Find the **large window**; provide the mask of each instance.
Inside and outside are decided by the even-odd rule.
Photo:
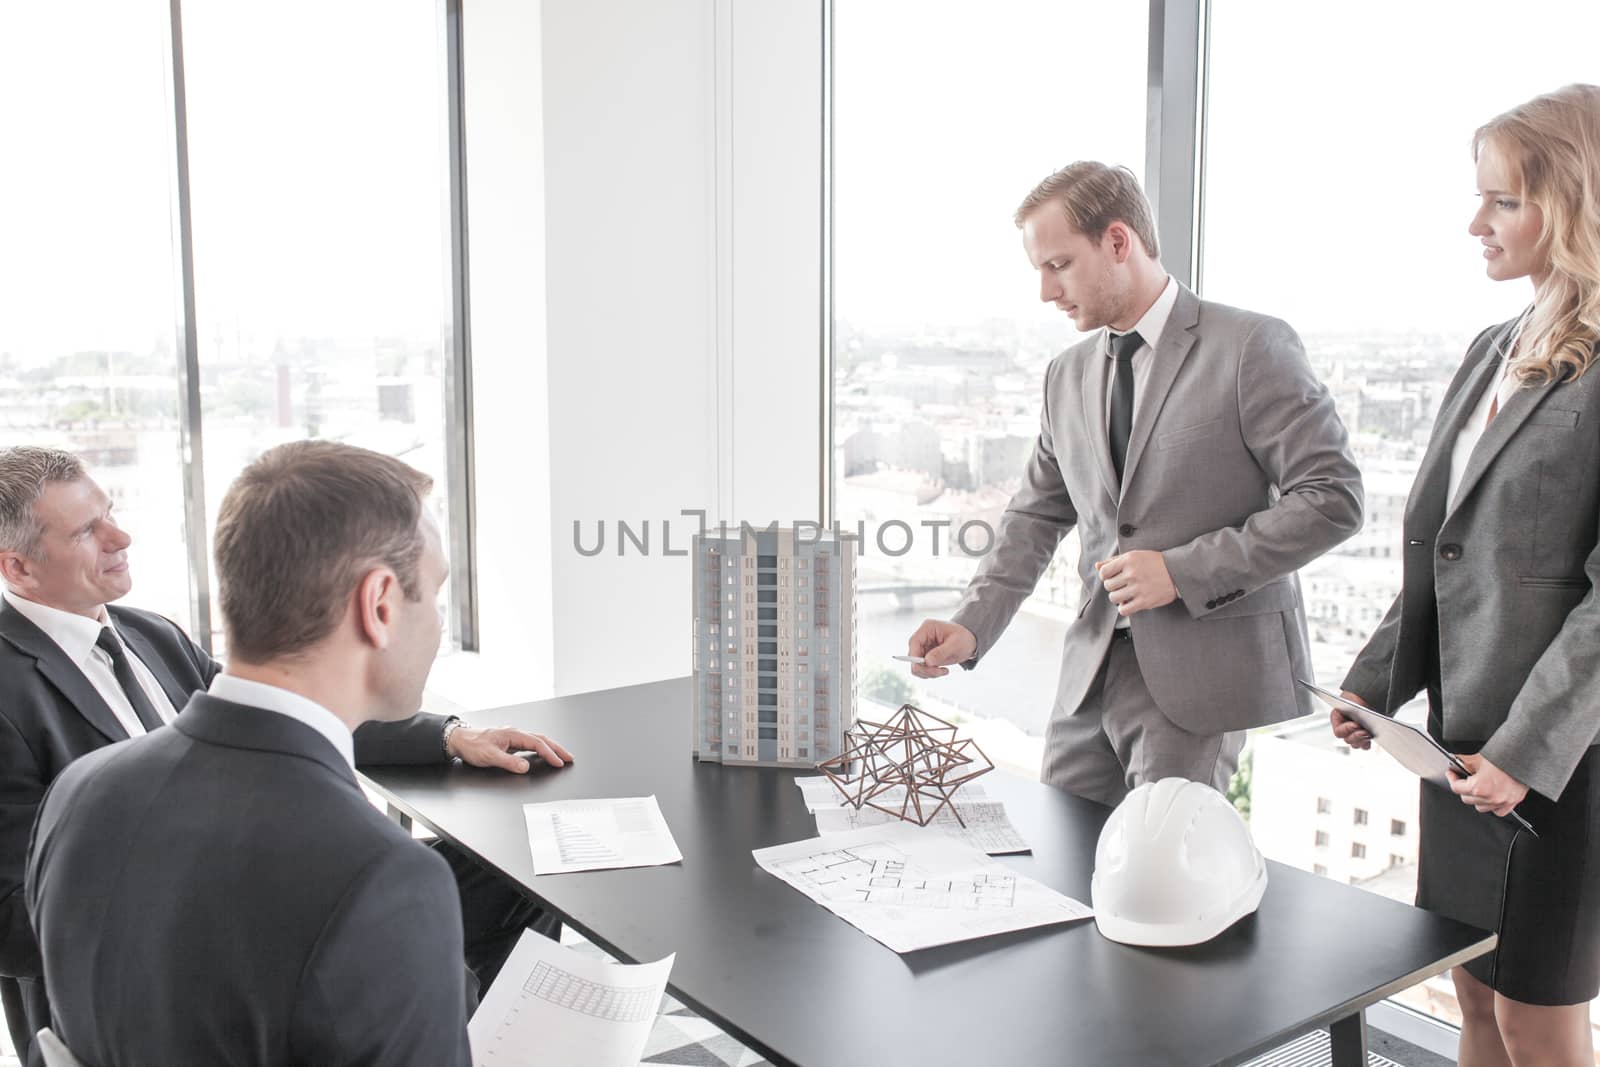
[[[444,85],[438,12],[434,0],[342,0],[335,4],[306,0],[242,6],[229,0],[186,0],[183,7],[206,495],[208,536],[223,492],[242,466],[276,443],[308,437],[333,438],[398,456],[434,478],[441,528],[448,531],[446,442],[450,307]]]
[[[107,2],[102,4],[52,3],[9,4],[0,10],[0,136],[8,162],[0,168],[0,441],[64,447],[82,455],[112,498],[117,519],[135,537],[135,601],[180,621],[189,617],[180,442],[180,359],[174,344],[179,314],[171,213],[172,119],[166,83],[166,21],[160,5]]]
[[[1478,2],[1440,8],[1368,2],[1327,6],[1229,0],[1212,5],[1201,282],[1203,296],[1283,317],[1299,330],[1351,433],[1366,485],[1366,526],[1355,538],[1302,571],[1316,670],[1322,684],[1335,687],[1400,588],[1401,516],[1443,390],[1479,329],[1515,315],[1532,297],[1527,282],[1493,284],[1485,278],[1477,240],[1465,231],[1478,202],[1469,140],[1478,124],[1538,93],[1596,75],[1591,43],[1600,31],[1600,7],[1582,0],[1525,5],[1509,18],[1504,7]],[[1383,755],[1347,756],[1320,716],[1257,736],[1253,743],[1252,829],[1262,850],[1272,858],[1410,901],[1416,888],[1416,780]],[[1402,994],[1401,1001],[1455,1019],[1451,983],[1441,978]],[[1303,814],[1316,804],[1316,841],[1334,840],[1333,850],[1313,848]]]
[[[919,682],[890,660],[924,617],[947,617],[976,565],[953,535],[968,523],[967,548],[985,550],[981,523],[994,529],[1037,433],[1041,383],[1046,363],[1076,336],[1069,319],[1037,299],[1037,284],[1010,216],[1037,181],[1075,158],[1096,158],[1144,169],[1147,5],[1040,0],[989,5],[976,18],[971,4],[886,1],[834,5],[833,62],[834,478],[836,519],[849,530],[864,522],[865,540],[857,574],[862,709],[912,698],[929,711],[970,719],[990,755],[1035,774],[1067,619],[1076,608],[1076,537],[1064,544],[1044,581],[978,675]]]
[[[208,575],[216,510],[229,483],[243,466],[276,443],[307,437],[333,438],[397,455],[435,478],[434,505],[451,552],[456,595],[470,569],[462,518],[448,507],[465,482],[454,287],[448,78],[450,5],[443,0],[302,0],[266,5],[190,0],[181,4],[181,51],[174,51],[168,3],[71,0],[8,6],[0,20],[0,130],[13,162],[0,175],[0,421],[6,440],[58,445],[81,453],[116,502],[119,519],[135,538],[133,603],[163,612],[226,651],[219,617],[193,611],[194,575]],[[194,320],[184,319],[181,212],[192,220]],[[197,388],[187,389],[186,325],[195,341]],[[188,196],[179,196],[178,164],[187,161]],[[177,107],[175,70],[183,73],[184,107]],[[206,507],[186,520],[186,505],[201,496]]]

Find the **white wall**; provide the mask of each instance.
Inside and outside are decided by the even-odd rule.
[[[759,523],[817,517],[820,439],[820,8],[816,0],[772,5],[735,4],[730,0],[473,0],[465,18],[466,101],[482,655],[440,662],[431,688],[462,706],[476,707],[688,674],[691,611],[689,559],[663,555],[663,523],[671,521],[674,550],[686,549],[696,524],[682,509]],[[650,525],[650,553],[618,552],[617,520]],[[604,520],[605,551],[586,558],[573,548],[573,521],[591,547]]]
[[[727,46],[722,57],[730,98],[724,105],[729,121],[724,142],[730,161],[725,201],[731,227],[724,267],[732,289],[722,295],[732,308],[732,367],[725,383],[733,447],[727,450],[732,517],[764,524],[774,519],[819,521],[821,445],[821,203],[822,69],[821,4],[808,0],[761,3],[725,0],[717,6]]]

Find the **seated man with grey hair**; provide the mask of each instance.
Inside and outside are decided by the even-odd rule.
[[[194,693],[206,691],[223,669],[167,618],[116,604],[132,590],[128,553],[131,537],[116,524],[110,500],[74,455],[57,449],[23,446],[0,448],[0,766],[0,993],[19,1056],[50,1018],[38,948],[23,897],[24,856],[38,808],[51,783],[74,760],[118,741],[141,736],[173,721]],[[555,767],[572,757],[560,745],[542,736],[509,729],[470,729],[453,717],[419,714],[398,722],[369,722],[354,733],[353,750],[357,764],[420,763],[453,759],[519,773],[530,769],[518,750],[532,751]],[[466,956],[478,985],[485,989],[526,924],[553,934],[560,924],[541,913],[509,885],[442,841],[436,849],[456,875]],[[314,623],[304,606],[293,606],[289,619],[301,628]],[[268,553],[279,531],[263,531],[257,548]]]

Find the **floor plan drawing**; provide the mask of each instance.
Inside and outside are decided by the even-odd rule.
[[[963,799],[941,809],[928,824],[926,831],[940,833],[961,841],[989,855],[1030,852],[1032,847],[1019,834],[1008,819],[1003,802],[978,799]],[[856,809],[847,806],[833,809],[819,808],[814,812],[818,833],[824,836],[903,820],[885,812],[867,807]]]
[[[1014,876],[988,873],[975,873],[968,878],[954,879],[908,878],[886,871],[855,890],[859,902],[871,904],[961,910],[1008,910],[1014,906],[1016,897],[1016,881]]]
[[[996,861],[954,837],[898,820],[888,823],[754,851],[756,862],[765,870],[896,952],[900,953],[1012,931],[1091,917],[1090,908]]]

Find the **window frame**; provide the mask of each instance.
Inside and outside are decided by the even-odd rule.
[[[433,0],[443,57],[439,90],[444,96],[445,171],[440,180],[448,210],[449,286],[446,323],[441,342],[446,357],[445,394],[446,486],[449,528],[444,531],[451,569],[448,621],[451,644],[465,652],[480,649],[475,541],[475,492],[469,299],[462,0]],[[215,653],[206,512],[204,444],[188,142],[187,86],[185,76],[182,0],[168,0],[169,47],[164,57],[172,110],[173,179],[170,187],[173,240],[179,267],[175,346],[179,359],[179,426],[184,492],[184,527],[189,576],[189,633],[207,653]]]

